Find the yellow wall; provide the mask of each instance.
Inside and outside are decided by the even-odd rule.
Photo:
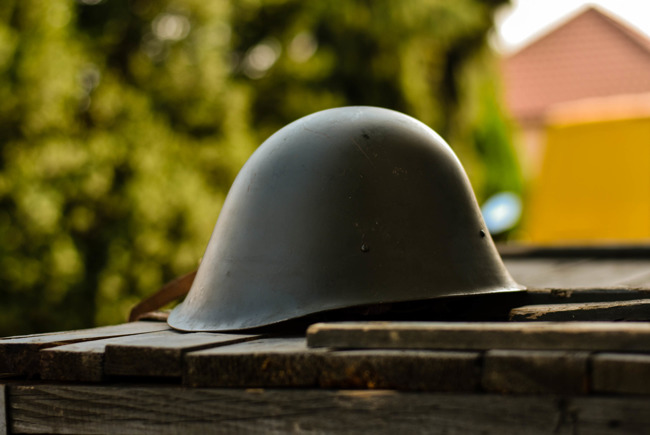
[[[524,231],[531,242],[542,244],[589,244],[607,242],[646,242],[650,240],[650,117],[642,118],[552,125],[548,127],[546,149],[540,174],[533,187],[524,225]]]

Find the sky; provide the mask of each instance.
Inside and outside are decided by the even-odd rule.
[[[511,6],[506,7],[497,14],[497,24],[498,34],[494,43],[499,50],[506,53],[514,51],[561,23],[589,5],[597,6],[619,20],[627,23],[650,37],[650,0],[594,0],[590,1],[580,0],[511,0]]]

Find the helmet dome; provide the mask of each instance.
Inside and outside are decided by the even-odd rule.
[[[255,328],[325,311],[350,307],[464,295],[520,290],[503,265],[484,223],[467,176],[451,148],[429,127],[409,116],[390,110],[372,107],[344,107],[318,112],[295,121],[278,131],[262,144],[242,168],[229,192],[188,296],[171,314],[168,321],[173,328],[189,331],[219,331]]]

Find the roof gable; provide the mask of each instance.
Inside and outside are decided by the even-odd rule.
[[[573,18],[507,58],[502,63],[508,103],[514,116],[524,122],[540,122],[547,108],[557,103],[593,97],[644,92],[650,92],[650,42],[646,38],[594,8],[589,8]]]

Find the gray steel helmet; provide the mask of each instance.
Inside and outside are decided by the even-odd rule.
[[[345,107],[322,111],[302,118],[281,129],[262,144],[243,167],[230,190],[192,286],[184,302],[174,309],[167,322],[174,328],[189,331],[222,331],[255,328],[330,310],[397,302],[427,300],[440,297],[513,291],[523,289],[508,274],[487,231],[467,176],[451,148],[425,124],[398,112],[374,107]]]

